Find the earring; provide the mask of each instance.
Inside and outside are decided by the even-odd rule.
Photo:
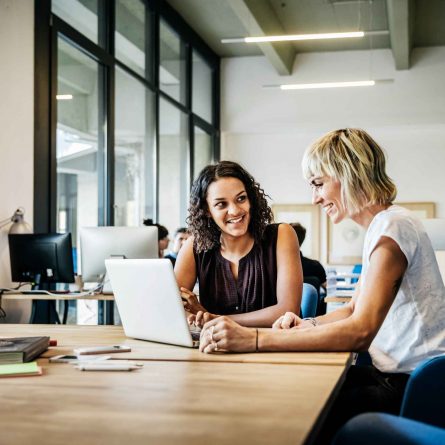
[[[210,227],[210,218],[208,218],[208,224],[207,225],[209,229]]]

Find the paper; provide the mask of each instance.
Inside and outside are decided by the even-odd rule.
[[[0,377],[28,376],[35,375],[41,375],[42,373],[41,367],[37,366],[37,362],[28,362],[30,363],[8,364],[0,365]]]

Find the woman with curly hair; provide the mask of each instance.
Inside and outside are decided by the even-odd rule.
[[[192,185],[188,222],[191,236],[180,251],[175,268],[175,273],[184,298],[186,310],[196,315],[192,318],[198,325],[220,315],[227,315],[235,321],[245,326],[270,327],[275,319],[287,311],[299,311],[302,287],[302,276],[298,243],[294,230],[288,224],[271,224],[273,217],[264,192],[251,175],[238,164],[230,161],[222,161],[217,164],[205,167]],[[200,302],[191,290],[198,278]]]

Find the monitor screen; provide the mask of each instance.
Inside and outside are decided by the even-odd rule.
[[[9,244],[12,282],[32,282],[36,284],[45,283],[74,283],[74,275],[71,237],[70,233],[64,234],[51,233],[47,234],[9,234]]]
[[[158,258],[159,253],[158,240],[158,228],[155,226],[144,226],[142,227],[84,227],[80,228],[79,236],[80,242],[80,262],[82,278],[84,282],[100,282],[105,274],[105,259],[114,258],[147,259],[154,258]]]

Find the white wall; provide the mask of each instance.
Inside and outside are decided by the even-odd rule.
[[[300,165],[304,150],[313,140],[332,129],[344,127],[360,127],[366,129],[386,150],[388,157],[388,170],[399,189],[398,200],[403,202],[432,201],[436,203],[436,216],[445,218],[445,47],[414,49],[412,69],[405,71],[396,71],[390,50],[374,50],[370,61],[369,52],[358,51],[303,54],[298,56],[292,76],[279,77],[263,56],[223,59],[222,67],[222,158],[241,162],[256,178],[276,203],[310,203],[310,189],[302,178]],[[278,89],[264,89],[263,85],[334,80],[362,80],[371,77],[377,79],[394,78],[394,83],[365,88],[350,88],[326,90],[282,91]],[[326,222],[322,215],[322,260],[326,261]]]
[[[34,2],[27,0],[0,0],[0,166],[0,188],[1,192],[0,207],[0,221],[12,215],[17,206],[23,206],[26,210],[25,219],[32,224],[33,218],[33,125],[34,111],[33,107],[34,99]],[[9,253],[7,239],[8,227],[0,230],[0,287],[7,287],[11,285],[10,278]],[[30,314],[26,311],[17,312],[12,307],[18,305],[4,302],[3,305],[10,316],[16,313],[17,317],[10,317],[8,321],[19,320],[26,321]],[[30,305],[25,303],[20,305],[28,310]]]

